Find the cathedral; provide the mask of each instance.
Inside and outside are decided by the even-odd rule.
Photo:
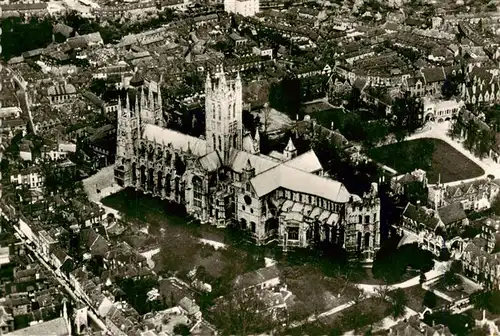
[[[165,128],[159,84],[153,82],[143,83],[128,92],[125,101],[119,102],[117,134],[117,153],[115,167],[115,180],[121,187],[131,187],[168,201],[184,204],[188,213],[203,222],[222,227],[233,225],[248,232],[256,244],[266,244],[275,241],[286,249],[297,247],[307,247],[319,241],[327,241],[341,245],[349,252],[357,252],[367,260],[372,260],[380,244],[380,203],[376,183],[372,184],[372,189],[361,197],[350,193],[343,184],[324,176],[323,169],[315,153],[311,150],[299,155],[291,138],[282,152],[274,151],[267,155],[260,153],[260,133],[250,134],[242,128],[242,81],[239,75],[234,79],[228,79],[220,66],[213,76],[209,72],[205,85],[205,106],[206,132],[204,138],[197,138]]]

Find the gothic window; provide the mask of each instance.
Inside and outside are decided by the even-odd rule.
[[[289,227],[288,230],[288,239],[293,240],[298,240],[299,238],[299,228],[297,227]]]
[[[373,222],[376,222],[377,220],[377,215],[375,212],[373,215]]]
[[[171,165],[172,157],[172,153],[171,155],[170,151],[167,150],[166,153],[165,160],[167,164],[167,165]]]
[[[217,107],[218,120],[221,120],[221,107],[219,104]]]
[[[360,214],[358,217],[358,223],[361,224],[362,222],[362,217]]]
[[[255,233],[256,231],[256,223],[252,221],[253,222],[250,222],[251,227],[251,231]]]
[[[365,249],[369,248],[370,246],[370,234],[368,231],[366,234],[365,232],[364,243]]]
[[[170,195],[171,191],[171,177],[168,173],[165,178],[165,195],[168,196]]]
[[[200,177],[196,176],[194,176],[192,180],[193,190],[193,196],[194,206],[200,208],[202,207],[202,202],[203,190],[202,181]]]
[[[370,216],[369,215],[365,215],[365,224],[369,224],[370,222]]]
[[[213,139],[213,148],[216,149],[217,143],[216,142],[216,138],[215,134],[212,135]]]
[[[237,136],[235,135],[233,135],[233,147],[236,148],[237,144]]]
[[[150,161],[154,160],[153,159],[154,150],[152,146],[149,146],[148,154],[147,159]]]
[[[232,108],[233,114],[233,118],[236,118],[236,110],[235,106],[237,105],[233,104]]]
[[[220,135],[218,138],[218,145],[219,151],[222,151],[222,140]]]

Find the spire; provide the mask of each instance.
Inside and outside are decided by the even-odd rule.
[[[141,109],[145,107],[147,108],[146,101],[144,98],[145,97],[144,90],[144,86],[141,86],[140,99],[140,103]]]
[[[256,141],[260,141],[260,133],[257,127],[254,139]]]
[[[205,85],[205,89],[207,90],[212,88],[212,84],[211,79],[210,71],[207,71],[207,73]]]
[[[126,107],[127,111],[130,111],[130,102],[129,93],[127,90],[126,95]]]
[[[220,68],[220,73],[219,84],[224,90],[226,87],[226,80],[224,71],[223,66],[221,63]]]
[[[296,149],[294,145],[291,137],[290,137],[287,145],[285,149],[285,151],[291,152],[296,151]]]
[[[253,168],[249,159],[250,158],[247,158],[247,162],[246,162],[244,170],[247,171],[251,171]]]
[[[135,96],[135,107],[134,109],[135,115],[140,115],[139,108],[139,91],[136,91]]]
[[[151,110],[154,110],[154,100],[152,86],[152,82],[149,86],[148,93],[148,105]]]

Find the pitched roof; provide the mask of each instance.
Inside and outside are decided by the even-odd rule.
[[[300,155],[295,158],[284,163],[286,165],[290,167],[304,171],[309,173],[313,173],[319,170],[323,169],[321,164],[314,151],[312,149]]]
[[[251,165],[255,170],[255,174],[258,175],[280,164],[280,163],[272,160],[264,156],[256,155],[251,154],[243,151],[232,149],[228,160],[229,164],[233,171],[240,173],[242,173],[249,159]]]
[[[439,223],[439,219],[429,214],[421,207],[417,207],[410,203],[408,203],[403,213],[403,216],[412,220],[413,220],[419,224],[423,224],[430,229],[434,230]]]
[[[318,196],[337,203],[345,203],[349,201],[350,194],[342,183],[331,179],[308,173],[304,171],[290,167],[284,164],[268,170],[263,173],[252,178],[250,182],[258,196],[261,197],[281,187],[289,190]]]
[[[8,335],[15,336],[31,336],[35,335],[40,336],[67,336],[71,334],[68,331],[67,325],[65,319],[62,317],[60,317],[55,319],[40,323],[26,328],[13,331]]]
[[[442,222],[446,225],[459,221],[460,221],[467,218],[466,214],[461,203],[460,202],[456,202],[446,206],[439,209],[438,210],[439,217],[440,217]]]
[[[280,277],[280,270],[274,265],[269,267],[261,268],[255,271],[246,273],[238,276],[234,279],[233,284],[234,289],[242,289],[252,287],[260,284],[267,281]]]
[[[429,83],[444,81],[446,79],[446,75],[444,70],[443,67],[435,67],[431,68],[425,68],[421,69],[421,71],[424,77],[426,82]]]
[[[207,146],[206,141],[195,137],[178,132],[155,125],[150,124],[146,124],[143,131],[142,138],[151,141],[155,142],[159,144],[171,144],[173,148],[183,150],[181,151],[187,152],[189,147],[193,154],[197,156],[203,156],[207,154]]]

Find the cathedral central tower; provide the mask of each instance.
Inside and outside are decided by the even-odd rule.
[[[211,151],[217,150],[223,157],[225,161],[228,158],[230,149],[242,150],[242,85],[239,73],[235,80],[227,80],[222,67],[220,67],[213,78],[208,72],[205,85],[205,107],[206,129],[206,138],[208,150]]]

